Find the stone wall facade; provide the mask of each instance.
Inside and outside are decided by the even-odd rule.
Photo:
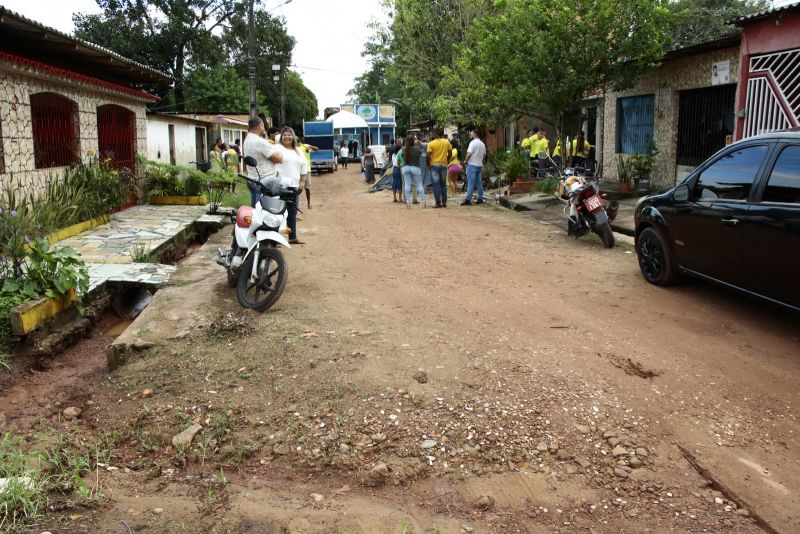
[[[602,108],[603,123],[602,168],[604,179],[617,180],[617,98],[644,95],[654,95],[654,113],[653,140],[658,152],[651,182],[654,187],[666,187],[674,185],[678,176],[685,173],[686,169],[679,169],[677,165],[677,143],[679,112],[679,91],[711,87],[711,64],[728,60],[730,65],[730,84],[736,84],[738,80],[739,58],[739,47],[735,46],[674,59],[666,59],[660,67],[646,74],[630,89],[620,92],[610,92],[606,94]]]
[[[115,89],[111,83],[94,83],[85,76],[69,77],[62,69],[56,69],[52,72],[41,71],[29,65],[21,65],[8,61],[0,60],[0,163],[0,192],[10,184],[21,194],[35,193],[44,189],[49,181],[62,178],[65,167],[36,169],[34,157],[34,142],[32,133],[31,96],[41,92],[52,92],[76,102],[78,113],[78,158],[85,159],[98,153],[97,107],[107,104],[114,104],[132,111],[135,116],[135,153],[144,155],[147,151],[146,102],[153,100],[143,93],[139,96],[132,90],[122,87]]]

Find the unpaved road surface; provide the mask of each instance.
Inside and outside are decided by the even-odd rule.
[[[138,532],[615,532],[800,532],[800,450],[796,412],[800,371],[800,330],[796,316],[691,280],[671,289],[654,288],[642,280],[630,248],[604,249],[596,238],[571,239],[560,229],[526,216],[489,206],[405,209],[386,193],[366,194],[356,168],[315,178],[313,208],[305,211],[299,234],[308,244],[285,251],[291,268],[288,288],[275,308],[261,315],[240,310],[214,261],[215,247],[227,245],[227,228],[189,258],[122,338],[155,342],[113,373],[106,375],[104,354],[77,348],[50,371],[18,380],[0,399],[8,424],[22,431],[43,423],[86,436],[113,433],[112,471],[94,473],[105,489],[103,503],[68,517],[55,514],[48,518],[65,531]],[[203,427],[190,447],[175,451],[170,438],[194,422]],[[62,421],[59,410],[72,403],[83,409],[80,420]],[[83,381],[69,371],[71,359],[82,362]],[[27,397],[20,392],[39,387],[44,393]]]

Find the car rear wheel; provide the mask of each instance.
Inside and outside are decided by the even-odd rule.
[[[643,275],[648,282],[661,286],[667,286],[675,282],[678,274],[675,262],[674,254],[661,234],[653,228],[646,228],[639,235],[636,246],[639,265]]]

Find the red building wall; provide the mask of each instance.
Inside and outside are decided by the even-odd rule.
[[[800,6],[788,12],[778,13],[767,19],[748,24],[743,24],[743,28],[740,57],[739,82],[737,93],[737,110],[744,110],[746,106],[750,59],[754,56],[800,48]],[[742,139],[745,119],[737,114],[735,135],[735,139]]]

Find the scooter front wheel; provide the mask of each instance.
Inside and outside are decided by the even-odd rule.
[[[238,244],[234,236],[231,246],[227,259],[228,267],[226,268],[227,274],[227,283],[230,288],[236,287],[238,279],[237,273],[233,271],[230,265],[233,259],[238,248]]]
[[[242,307],[262,312],[268,309],[276,303],[284,291],[288,276],[288,266],[280,250],[272,247],[264,247],[259,250],[259,254],[255,280],[250,280],[253,269],[254,253],[249,256],[240,269],[237,284],[237,299]]]

